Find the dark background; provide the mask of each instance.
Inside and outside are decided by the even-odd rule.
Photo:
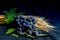
[[[13,1],[9,0],[11,1],[0,1],[0,14],[5,14],[3,12],[4,10],[8,10],[12,8],[17,8],[17,10],[15,11],[19,12],[19,11],[23,12],[28,15],[32,15],[46,17],[44,18],[51,20],[49,21],[53,26],[57,27],[55,28],[57,31],[58,32],[53,31],[49,32],[53,35],[51,37],[39,38],[35,39],[38,40],[60,40],[60,31],[59,33],[60,27],[60,1],[58,0],[48,0],[50,1],[46,0],[38,0],[30,1],[32,0],[28,1],[23,0],[21,1]],[[1,25],[0,30],[0,40],[9,40],[7,39],[12,40],[30,40],[30,39],[23,37],[16,39],[18,38],[13,37],[10,35],[5,35],[5,31],[7,30],[6,27],[2,27]]]

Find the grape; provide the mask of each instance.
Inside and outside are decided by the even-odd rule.
[[[27,29],[29,26],[30,25],[26,25]]]
[[[25,18],[24,16],[16,16],[16,22],[18,23],[20,30],[16,32],[19,32],[20,35],[22,32],[26,32],[28,29],[29,31],[28,30],[29,34],[35,36],[33,35],[38,35],[39,34],[38,29],[38,27],[37,29],[35,25],[36,23],[36,22],[34,18],[32,17]]]
[[[20,31],[20,28],[18,26],[17,31]]]
[[[38,31],[35,31],[35,35],[37,36],[38,35]]]
[[[31,21],[35,21],[36,20],[32,17],[29,18],[33,20]]]
[[[26,26],[26,23],[23,23],[23,26]]]
[[[29,25],[29,29],[32,29],[32,25]]]
[[[19,25],[22,23],[18,22]]]
[[[37,30],[33,30],[32,33],[33,36],[37,36],[39,34]]]
[[[19,33],[20,35],[22,32],[22,30],[20,30]]]
[[[36,36],[35,32],[32,32],[32,35],[35,36]]]
[[[22,28],[20,28],[20,31],[22,31]]]
[[[28,24],[27,23],[23,23],[23,26],[28,27]]]
[[[27,21],[28,20],[23,20],[23,23],[26,23]]]
[[[32,35],[32,31],[29,31],[29,34]]]
[[[32,17],[29,18],[31,19],[33,24],[37,23],[36,22],[34,18]]]
[[[41,30],[37,28],[40,35],[41,31]]]
[[[31,22],[32,20],[29,18],[27,18],[27,21]]]
[[[16,19],[16,22],[19,22],[19,19]]]
[[[19,19],[21,19],[25,20],[26,18],[23,16],[19,16]]]
[[[24,20],[20,20],[18,21],[22,23],[23,21]]]
[[[18,18],[21,19],[23,17],[19,15]]]
[[[25,24],[27,20],[23,20],[23,21]]]
[[[28,25],[30,25],[30,23],[28,21],[24,22]]]
[[[17,24],[19,25],[20,24],[18,19],[16,19]]]
[[[38,28],[36,28],[34,29],[38,31]]]
[[[18,19],[17,15],[16,17],[15,15],[15,19]]]
[[[29,18],[33,21],[32,22],[36,20],[32,17]]]
[[[21,29],[22,27],[22,25],[18,25],[20,26]]]
[[[38,31],[35,32],[37,36],[39,33]]]
[[[17,29],[20,30],[16,32],[20,34],[21,32],[22,34],[22,28]]]
[[[36,25],[36,21],[32,21],[34,25],[35,23]]]
[[[35,29],[37,27],[33,24],[32,23],[32,28]]]

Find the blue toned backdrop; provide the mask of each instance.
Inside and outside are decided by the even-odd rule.
[[[38,38],[34,40],[60,40],[60,31],[59,33],[60,29],[60,5],[59,7],[60,4],[58,0],[56,2],[55,0],[53,1],[49,0],[51,1],[39,0],[41,1],[36,0],[38,1],[25,1],[24,0],[20,1],[16,2],[18,1],[8,1],[10,2],[7,1],[3,2],[2,0],[2,3],[0,5],[0,14],[4,14],[3,11],[6,10],[10,10],[8,9],[16,7],[17,8],[17,12],[21,11],[28,15],[33,15],[46,17],[44,18],[51,20],[50,22],[53,26],[57,27],[55,29],[58,31],[53,31],[49,32],[53,35],[51,36],[42,38]],[[5,33],[7,29],[7,27],[5,25],[4,27],[0,26],[0,40],[32,40],[30,38],[20,37],[21,38],[16,38],[10,35],[6,35]]]

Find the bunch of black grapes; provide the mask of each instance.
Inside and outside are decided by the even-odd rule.
[[[27,18],[24,16],[18,15],[20,16],[15,16],[15,19],[17,23],[19,26],[17,29],[17,33],[21,34],[21,33],[25,32],[31,35],[35,36],[41,33],[38,32],[38,28],[36,28],[35,23],[36,25],[36,21],[35,18],[31,17],[27,17]]]

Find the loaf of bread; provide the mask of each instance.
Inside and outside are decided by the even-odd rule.
[[[5,16],[4,15],[0,15],[0,24],[4,24]]]

